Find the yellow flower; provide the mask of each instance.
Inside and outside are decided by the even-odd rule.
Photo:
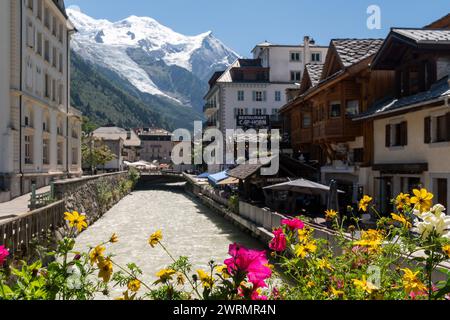
[[[141,286],[141,282],[139,280],[135,279],[136,280],[131,280],[128,284],[127,286],[129,290],[133,292],[137,292],[139,291]]]
[[[333,287],[331,287],[329,292],[331,296],[338,298],[342,298],[343,297],[345,293],[342,291],[338,290]]]
[[[375,230],[367,230],[369,231],[362,232],[362,235],[361,240],[355,242],[354,245],[358,246],[367,247],[371,253],[378,252],[381,247],[382,243],[383,243],[384,237],[381,231]]]
[[[113,265],[111,260],[109,259],[111,258],[105,258],[107,259],[100,258],[98,264],[99,272],[98,276],[99,278],[103,278],[104,283],[109,282],[109,281],[113,272]]]
[[[428,290],[424,283],[417,277],[419,273],[419,271],[415,272],[415,273],[409,269],[400,269],[404,272],[403,281],[403,285],[407,294],[414,293],[425,292]]]
[[[414,208],[420,211],[420,212],[424,212],[429,210],[430,209],[432,205],[432,201],[434,197],[434,195],[433,194],[428,192],[427,189],[422,188],[421,190],[415,189],[413,192],[415,196],[410,199],[411,203],[416,207]]]
[[[185,279],[183,274],[179,273],[178,272],[177,279],[177,283],[178,285],[183,286],[185,283]]]
[[[209,274],[204,271],[200,269],[196,271],[198,272],[199,277],[200,281],[201,281],[204,288],[212,288],[212,287],[214,284],[214,280]]]
[[[117,243],[119,240],[116,234],[114,233],[111,237],[109,241],[111,243]]]
[[[228,267],[226,265],[216,266],[215,270],[222,278],[226,279],[230,277],[229,273],[228,272]]]
[[[404,215],[398,215],[394,213],[391,214],[393,220],[401,223],[405,228],[409,229],[413,226],[412,225],[407,219]]]
[[[411,203],[410,195],[408,194],[400,193],[397,197],[395,201],[395,203],[397,207],[398,210],[404,209],[404,207],[409,206]]]
[[[362,280],[357,279],[353,279],[354,286],[363,291],[369,294],[371,294],[375,291],[379,290],[379,288],[375,286],[375,285],[368,281],[367,280],[366,276],[363,276]]]
[[[318,267],[322,270],[328,269],[328,270],[332,271],[333,269],[332,265],[329,263],[327,259],[322,259],[318,261]]]
[[[314,287],[315,285],[316,284],[312,281],[309,281],[307,284],[307,288],[309,288],[309,289]]]
[[[303,243],[307,243],[308,242],[311,235],[314,230],[313,229],[309,229],[305,227],[306,228],[298,230],[298,236],[299,242]]]
[[[176,271],[172,269],[164,269],[162,270],[161,270],[155,275],[160,279],[154,283],[156,284],[161,283],[165,283],[171,280],[173,275],[176,274]]]
[[[444,245],[442,249],[445,254],[447,254],[447,255],[450,259],[450,245]]]
[[[96,263],[100,262],[100,261],[104,256],[105,247],[101,246],[97,246],[96,248],[91,251],[89,255],[90,257],[90,261],[91,265],[94,265]]]
[[[326,220],[331,221],[335,219],[338,215],[338,212],[334,210],[328,210],[326,211],[325,212],[326,216]]]
[[[80,232],[87,228],[86,216],[85,215],[81,215],[77,212],[75,211],[71,212],[73,213],[65,212],[65,220],[69,222],[69,226],[72,227],[76,227],[79,233]]]
[[[303,259],[307,257],[308,255],[316,252],[317,250],[317,246],[315,242],[316,241],[311,241],[305,244],[300,244],[296,246],[295,252],[297,256]]]
[[[360,200],[359,205],[359,210],[367,213],[368,207],[373,200],[373,198],[369,196],[366,195]]]
[[[123,293],[123,296],[115,299],[117,301],[130,301],[134,300],[134,299],[136,295],[136,294],[131,295],[133,296],[129,296],[129,292],[127,291]]]
[[[149,239],[149,243],[152,248],[154,248],[160,243],[163,238],[162,232],[163,231],[159,230],[152,234]]]

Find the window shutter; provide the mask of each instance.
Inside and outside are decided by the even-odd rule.
[[[391,147],[391,127],[390,125],[386,125],[386,146],[387,148]]]
[[[247,108],[245,108],[245,115],[248,115],[249,111],[249,109]]]
[[[252,93],[253,97],[253,101],[256,101],[256,91],[253,91]]]
[[[263,101],[267,101],[267,92],[265,91],[263,91]]]
[[[238,113],[238,109],[236,108],[234,108],[234,117],[237,117]]]
[[[447,113],[446,116],[446,131],[447,141],[450,141],[450,113]]]
[[[402,146],[407,146],[408,144],[408,129],[407,122],[403,122],[401,125],[402,144]]]
[[[426,144],[430,144],[431,142],[431,117],[426,117],[424,120],[424,143]]]
[[[252,115],[256,115],[256,110],[254,107],[252,110]]]

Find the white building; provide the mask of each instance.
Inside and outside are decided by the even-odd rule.
[[[81,113],[70,106],[70,37],[74,29],[66,14],[63,0],[1,0],[0,5],[0,143],[2,152],[0,156],[0,201],[7,201],[22,194],[29,192],[33,183],[40,187],[48,185],[52,179],[81,175]]]
[[[305,36],[303,45],[277,45],[266,42],[258,45],[252,50],[253,59],[237,59],[225,72],[216,72],[210,80],[210,89],[205,98],[206,102],[204,112],[206,118],[205,127],[213,127],[221,130],[224,135],[226,130],[238,128],[238,116],[246,115],[251,116],[270,116],[269,127],[276,128],[281,126],[278,115],[280,108],[287,103],[287,90],[298,88],[302,78],[302,72],[306,64],[323,63],[329,47],[317,46],[311,38]],[[209,169],[213,171],[221,170],[221,166]]]

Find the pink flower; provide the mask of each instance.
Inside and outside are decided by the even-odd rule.
[[[286,250],[287,242],[286,237],[282,229],[280,228],[273,231],[274,237],[274,238],[270,243],[269,245],[270,249],[271,249],[277,252],[282,252]]]
[[[0,266],[3,265],[4,262],[9,255],[9,251],[3,246],[0,246]]]
[[[286,225],[291,231],[301,230],[304,229],[305,225],[304,222],[297,218],[293,219],[284,219],[281,221],[282,225]]]
[[[268,260],[265,251],[261,251],[251,250],[237,244],[231,244],[229,250],[230,258],[224,261],[228,268],[228,272],[232,275],[241,274],[239,275],[247,276],[249,282],[253,284],[253,289],[254,291],[260,288],[268,287],[265,280],[271,277],[272,273],[271,269],[268,266]]]
[[[268,300],[268,297],[263,295],[259,295],[261,294],[256,290],[254,291],[253,292],[251,296],[251,300],[256,301],[264,301]]]

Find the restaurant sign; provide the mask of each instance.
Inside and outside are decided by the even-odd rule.
[[[240,115],[238,116],[237,117],[237,125],[238,127],[247,128],[268,128],[270,124],[269,116],[267,115]]]

